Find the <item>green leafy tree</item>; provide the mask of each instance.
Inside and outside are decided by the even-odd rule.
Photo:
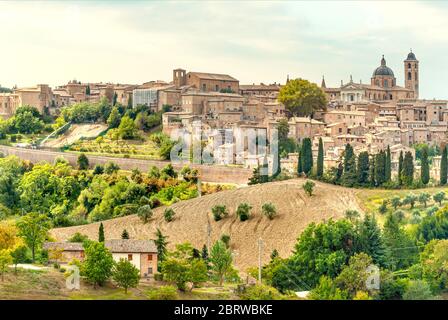
[[[334,280],[326,276],[322,276],[319,280],[319,282],[316,287],[311,290],[309,296],[310,300],[348,300],[348,293],[342,290],[335,284]]]
[[[188,243],[183,244],[177,244],[176,249],[172,252],[170,252],[161,264],[161,270],[164,280],[175,283],[178,289],[182,291],[186,291],[186,284],[189,282],[193,283],[193,287],[198,284],[207,280],[207,268],[205,262],[200,258],[193,258],[193,247]]]
[[[27,247],[23,245],[18,245],[20,246],[16,246],[10,253],[12,258],[12,262],[14,265],[14,272],[17,273],[17,265],[20,263],[24,263],[27,261],[28,253],[28,249]]]
[[[370,265],[372,265],[373,261],[371,257],[367,253],[361,252],[350,257],[348,265],[343,268],[341,272],[337,277],[335,281],[339,288],[348,292],[351,297],[355,297],[356,293],[360,291],[367,291],[366,284],[367,280],[370,275],[367,270]]]
[[[409,204],[411,209],[413,209],[416,201],[418,200],[418,198],[415,194],[411,193],[410,193],[406,195],[406,196],[403,200],[403,204],[405,205]]]
[[[223,241],[217,241],[213,246],[210,253],[210,257],[211,269],[213,273],[214,273],[218,280],[219,285],[222,286],[225,277],[232,268],[232,255],[230,251],[227,247]]]
[[[341,271],[348,261],[350,256],[355,253],[355,248],[353,245],[357,240],[357,236],[353,224],[346,220],[342,219],[337,221],[330,220],[326,222],[317,224],[312,222],[301,234],[295,246],[294,253],[284,265],[280,266],[273,272],[272,281],[273,286],[283,292],[289,289],[299,291],[315,287],[319,282],[320,277],[324,275],[334,279]],[[296,281],[289,281],[294,278]]]
[[[126,259],[122,258],[114,265],[112,272],[112,277],[118,286],[124,289],[126,295],[129,288],[134,288],[138,285],[140,278],[140,271],[130,262]]]
[[[318,178],[322,178],[324,170],[324,152],[322,139],[320,136],[319,141],[318,152],[317,163],[317,167],[316,174]]]
[[[309,194],[307,195],[312,196],[315,185],[315,183],[313,181],[309,180],[307,180],[303,185],[302,187],[306,194]]]
[[[326,110],[327,100],[325,94],[317,85],[302,79],[296,79],[294,80],[290,80],[286,85],[282,87],[279,93],[278,100],[285,105],[286,109],[294,116],[312,116],[315,111]]]
[[[121,120],[121,116],[117,106],[114,106],[107,120],[107,125],[108,123],[109,128],[113,129],[114,128],[118,128],[118,127],[120,124]]]
[[[32,257],[32,262],[35,262],[36,251],[42,244],[45,240],[47,236],[48,231],[51,226],[49,218],[43,214],[33,213],[29,213],[21,218],[17,223],[17,227],[19,228],[19,234],[24,240],[26,244],[31,251]]]
[[[262,204],[262,210],[263,214],[271,220],[274,218],[277,213],[277,211],[275,205],[269,202]]]
[[[428,152],[428,148],[426,147],[424,148],[423,148],[421,156],[421,181],[424,185],[428,184],[430,178],[429,165]]]
[[[105,247],[103,242],[96,242],[92,241],[84,244],[85,258],[81,269],[82,273],[86,278],[88,282],[93,283],[95,290],[99,284],[100,286],[107,280],[111,277],[112,273],[112,269],[114,265],[114,261],[112,255],[106,247]]]
[[[445,192],[441,191],[433,195],[433,199],[434,201],[439,203],[440,207],[442,204],[442,203],[445,199]]]
[[[430,285],[432,292],[438,293],[447,289],[448,287],[448,240],[433,240],[428,243],[425,248],[421,254],[420,258],[420,262],[422,269],[422,278]]]
[[[118,128],[118,132],[121,139],[133,139],[135,138],[137,133],[137,129],[133,120],[128,116],[124,116],[121,120],[120,124]]]
[[[445,185],[447,183],[448,167],[448,155],[447,146],[445,146],[442,152],[442,155],[440,167],[440,183],[441,185]]]
[[[88,170],[89,166],[89,161],[87,157],[84,153],[81,153],[78,157],[77,161],[78,169],[81,170]]]
[[[419,202],[424,205],[425,209],[427,206],[428,201],[430,201],[431,197],[427,192],[423,192],[419,194],[418,199]]]
[[[2,281],[4,281],[4,274],[6,271],[9,265],[13,263],[13,260],[10,253],[10,250],[9,250],[4,249],[0,250],[0,273]]]
[[[104,228],[103,223],[100,223],[98,234],[98,241],[102,243],[104,243],[105,239]]]
[[[145,224],[149,222],[153,215],[153,212],[150,205],[143,205],[138,208],[137,214],[141,221]]]
[[[435,298],[432,292],[431,291],[430,286],[425,281],[421,280],[411,280],[408,285],[405,292],[404,291],[403,298],[405,300],[432,300]]]

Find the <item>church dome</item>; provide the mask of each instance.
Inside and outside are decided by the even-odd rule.
[[[383,55],[381,62],[381,66],[380,66],[374,70],[373,75],[373,77],[378,76],[394,76],[393,70],[386,66],[386,62]]]
[[[417,60],[415,55],[412,51],[407,55],[407,59],[405,60]]]

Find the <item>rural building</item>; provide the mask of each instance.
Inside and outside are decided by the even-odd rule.
[[[150,277],[157,271],[157,248],[153,240],[120,239],[105,240],[105,246],[112,254],[114,260],[118,261],[121,259],[125,259],[132,263],[140,272],[141,277],[145,278]],[[62,259],[59,263],[67,263],[75,259],[83,261],[85,257],[82,243],[64,242],[45,242],[43,248],[47,250],[62,250]]]

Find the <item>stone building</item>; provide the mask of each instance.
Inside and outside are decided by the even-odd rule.
[[[329,101],[334,100],[339,100],[347,102],[373,101],[378,102],[397,101],[401,99],[414,99],[418,97],[418,72],[416,71],[418,67],[418,62],[414,53],[410,52],[404,62],[404,67],[406,78],[405,83],[405,87],[401,87],[397,85],[395,76],[393,70],[386,65],[386,61],[383,54],[379,67],[374,70],[369,84],[364,84],[360,81],[359,83],[355,83],[350,75],[350,82],[344,84],[342,82],[340,88],[327,88],[323,78],[321,87],[326,94]]]
[[[197,72],[190,72],[186,73],[185,69],[174,69],[173,72],[173,84],[178,88],[184,86],[189,85],[201,91],[206,92],[216,92],[239,93],[239,81],[231,76],[224,74],[207,73]]]
[[[152,277],[157,271],[157,248],[153,240],[120,239],[105,240],[105,246],[111,253],[114,260],[118,262],[121,259],[125,259],[132,263],[140,272],[142,278]],[[45,242],[43,246],[44,249],[49,251],[54,250],[62,250],[62,258],[59,263],[67,264],[74,259],[81,261],[83,261],[85,257],[84,248],[82,243],[64,242]]]

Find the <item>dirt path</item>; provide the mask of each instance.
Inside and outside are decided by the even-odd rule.
[[[52,148],[59,148],[64,146],[69,145],[77,141],[82,138],[93,138],[98,136],[99,134],[107,129],[107,125],[103,124],[73,124],[70,128],[66,133],[53,140],[47,141],[44,146]]]

